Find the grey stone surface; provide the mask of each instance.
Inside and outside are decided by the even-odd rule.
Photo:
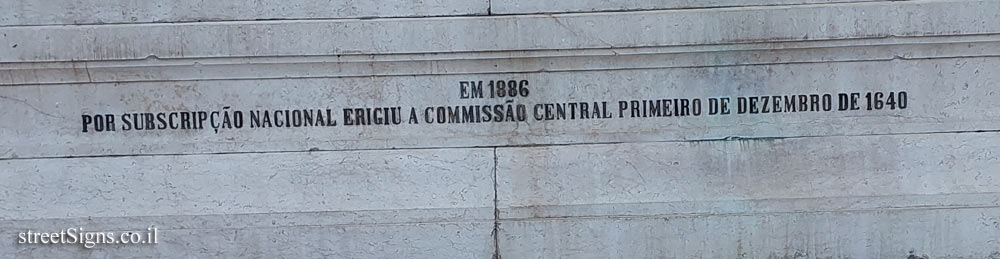
[[[351,0],[325,1],[307,0],[281,1],[259,1],[237,0],[203,1],[188,0],[176,1],[114,1],[46,0],[5,0],[0,2],[5,8],[0,9],[0,26],[91,24],[117,24],[228,21],[323,19],[405,17],[450,16],[500,14],[520,14],[671,9],[769,6],[869,2],[880,0],[728,0],[697,1],[685,0],[658,1],[642,0],[612,1],[599,0],[581,1],[535,1],[513,0],[477,1],[438,0],[426,1],[409,1],[399,0],[371,2]]]
[[[789,258],[909,258],[975,258],[994,258],[1000,255],[1000,224],[1000,211],[995,206],[987,208],[921,208],[894,210],[801,212],[772,214],[751,214],[659,216],[628,218],[596,217],[590,218],[565,218],[507,221],[501,223],[500,253],[509,258]]]
[[[804,138],[666,143],[639,143],[510,148],[498,148],[498,190],[501,210],[500,253],[515,258],[571,257],[576,258],[898,258],[912,254],[932,258],[989,258],[1000,254],[997,220],[1000,216],[997,175],[997,133],[968,133]]]
[[[729,10],[697,9],[678,11],[661,11],[621,14],[613,13],[479,17],[463,17],[317,21],[305,20],[90,26],[52,26],[0,27],[0,44],[6,51],[0,52],[0,62],[103,60],[217,57],[340,55],[347,54],[421,53],[640,47],[759,42],[775,42],[925,36],[997,34],[1000,30],[999,15],[1000,2],[989,0],[975,1],[914,1],[843,5],[812,5]]]
[[[369,210],[326,211],[314,212],[271,212],[267,213],[101,217],[0,220],[0,235],[14,237],[20,232],[31,231],[58,232],[67,228],[116,233],[138,231],[144,234],[148,227],[157,227],[157,244],[98,244],[88,249],[81,244],[17,244],[13,242],[0,242],[0,258],[15,258],[35,256],[74,258],[91,258],[150,257],[154,258],[229,257],[322,257],[349,258],[365,257],[386,258],[407,257],[430,258],[457,256],[479,258],[487,257],[493,253],[491,233],[493,225],[493,208],[448,208],[443,209]]]
[[[702,202],[805,198],[986,193],[1000,193],[1000,179],[995,174],[1000,171],[1000,144],[992,140],[999,138],[999,133],[966,133],[962,134],[925,134],[878,136],[792,138],[788,139],[591,145],[576,145],[549,147],[503,148],[497,150],[499,203],[501,207],[518,207],[602,204],[635,204],[665,202]]]
[[[493,206],[492,151],[485,149],[457,149],[450,150],[371,151],[167,156],[115,157],[42,160],[21,159],[0,161],[0,178],[8,180],[0,182],[0,214],[0,220],[93,217],[234,214],[285,212],[347,211],[466,208],[487,208]]]
[[[109,24],[191,22],[214,21],[323,19],[342,18],[387,17],[409,17],[486,14],[488,9],[488,1],[446,0],[424,0],[420,1],[400,0],[367,1],[349,0],[299,0],[277,1],[226,0],[212,1],[188,0],[117,1],[109,0],[88,1],[82,0],[1,0],[0,7],[0,26],[84,24]]]
[[[775,43],[752,43],[601,49],[585,49],[452,53],[316,56],[169,59],[97,61],[0,63],[0,85],[25,85],[73,83],[178,81],[236,79],[271,79],[385,76],[466,75],[489,73],[557,72],[722,66],[905,60],[948,58],[989,57],[1000,55],[1000,35],[966,35],[966,36],[877,38],[833,41],[799,41]]]
[[[372,151],[115,157],[28,160],[22,159],[0,161],[1,194],[0,235],[16,239],[0,243],[0,258],[38,257],[93,258],[147,257],[153,258],[232,257],[434,258],[449,257],[483,258],[492,254],[493,200],[492,151],[488,149],[455,149],[449,150]],[[99,244],[89,249],[80,244],[17,244],[17,234],[27,231],[58,232],[67,228],[116,233],[145,230],[156,226],[159,243],[155,244]]]
[[[157,233],[159,242],[155,244],[106,244],[87,249],[81,244],[16,244],[7,241],[0,243],[0,258],[56,257],[61,258],[284,258],[436,258],[450,257],[471,258],[488,258],[493,254],[492,222],[453,222],[447,223],[321,225],[312,225],[269,227],[216,226],[208,228],[190,229],[160,229]],[[16,237],[15,231],[0,231],[4,237]],[[144,227],[130,230],[145,230]]]
[[[739,7],[748,8],[763,6],[778,6],[820,4],[832,4],[878,2],[887,0],[584,0],[570,1],[548,0],[492,0],[490,5],[493,13],[500,14],[541,13],[586,12],[617,11],[655,10],[674,9],[710,8],[735,8]]]
[[[944,210],[960,208],[990,208],[1000,206],[1000,194],[993,192],[980,193],[914,194],[857,196],[831,196],[812,198],[775,198],[753,199],[714,199],[699,200],[585,204],[573,205],[536,205],[499,208],[501,221],[524,221],[554,219],[592,218],[619,218],[623,219],[649,217],[685,217],[721,215],[772,215],[811,212],[839,212],[882,211],[924,209]]]
[[[158,1],[0,0],[0,258],[210,258],[1000,258],[1000,86],[1000,0],[807,0],[443,1]],[[907,109],[747,114],[650,118],[619,118],[618,102],[645,99],[773,96],[907,91]],[[339,126],[121,131],[122,113],[269,110],[330,109]],[[72,227],[119,232],[158,227],[160,243],[155,245],[17,244],[17,234],[27,230],[53,232]],[[423,122],[423,107],[527,104],[526,122],[440,124]],[[613,119],[536,121],[535,104],[608,101]],[[342,109],[378,107],[417,108],[419,124],[346,126]],[[461,99],[461,80],[529,80],[530,96],[517,98]],[[118,115],[115,132],[82,132],[82,115]]]

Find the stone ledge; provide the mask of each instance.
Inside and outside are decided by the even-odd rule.
[[[608,218],[561,219],[505,222],[500,225],[500,255],[511,258],[804,258],[905,258],[911,255],[918,258],[992,258],[1000,255],[1000,208],[985,208],[889,210],[748,215],[727,215],[696,217]]]
[[[992,57],[1000,56],[1000,34],[991,35],[902,37],[850,40],[816,41],[636,48],[592,49],[578,49],[555,51],[514,51],[426,54],[349,55],[338,56],[154,59],[126,61],[91,61],[0,63],[0,86],[84,83],[105,83],[216,80],[287,79],[386,76],[465,75],[507,73],[556,72],[679,68],[875,61],[919,59]]]
[[[590,204],[582,205],[543,205],[500,208],[500,220],[506,222],[588,219],[638,219],[651,218],[664,219],[690,217],[735,216],[758,216],[805,213],[846,213],[880,211],[913,210],[941,210],[987,208],[1000,208],[1000,193],[994,192],[976,193],[926,194],[858,196],[795,198],[781,198],[746,200],[717,200],[662,202]]]
[[[486,15],[489,8],[487,1],[448,0],[426,0],[422,1],[394,0],[371,1],[341,0],[325,1],[315,0],[257,1],[225,0],[212,1],[190,0],[151,0],[147,1],[81,0],[20,0],[15,4],[11,3],[0,10],[0,27],[13,26],[104,24],[180,23],[187,22],[223,21],[285,20],[292,19],[335,19],[381,17],[423,17],[469,15]]]
[[[813,5],[782,7],[738,8],[732,10],[702,9],[635,12],[479,17],[407,18],[371,20],[217,22],[168,24],[0,27],[0,46],[9,50],[0,52],[0,62],[119,60],[222,57],[299,56],[362,54],[439,53],[483,51],[542,50],[646,47],[878,38],[885,37],[977,35],[1000,33],[1000,14],[992,11],[1000,8],[1000,1],[917,1],[844,4],[835,9],[825,5]]]

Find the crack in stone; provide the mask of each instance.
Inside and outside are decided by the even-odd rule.
[[[498,167],[498,158],[497,151],[498,147],[494,147],[493,150],[494,165],[493,166],[493,181],[494,197],[493,201],[494,205],[494,223],[492,232],[494,251],[493,259],[501,259],[500,251],[499,246],[499,230],[500,224],[498,190],[498,181],[497,177]]]
[[[51,114],[44,111],[32,105],[25,100],[18,99],[1,95],[0,94],[0,99],[10,100],[12,101],[21,103],[34,110],[39,113],[49,117],[61,119],[65,119],[65,117],[63,117]]]

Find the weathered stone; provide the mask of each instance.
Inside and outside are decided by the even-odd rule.
[[[491,236],[492,222],[439,222],[433,223],[381,224],[312,225],[265,227],[245,227],[238,223],[228,226],[217,226],[195,229],[175,229],[161,228],[157,230],[157,244],[96,244],[91,248],[85,248],[83,244],[17,244],[13,242],[0,242],[1,257],[17,258],[39,256],[51,256],[63,258],[97,257],[104,258],[206,258],[239,258],[252,257],[269,258],[278,257],[311,258],[444,258],[452,257],[471,258],[489,258],[494,252]],[[146,227],[133,229],[106,228],[83,228],[89,231],[143,231]],[[17,232],[4,230],[0,234],[6,237],[16,237]],[[62,229],[79,225],[63,225],[58,228],[42,230],[57,232]],[[25,225],[39,225],[40,221],[31,221]],[[180,219],[185,216],[173,216]]]
[[[45,160],[20,159],[0,161],[0,177],[7,180],[0,182],[1,219],[32,219],[90,217],[189,215],[287,212],[484,208],[493,207],[492,151],[483,149],[372,151],[160,156],[84,158]]]
[[[655,10],[706,8],[752,8],[762,6],[780,6],[814,4],[846,4],[862,2],[875,2],[888,0],[696,0],[582,0],[574,1],[540,0],[531,1],[527,0],[491,0],[490,6],[493,13],[500,14],[547,13],[580,12],[620,11]],[[838,8],[843,7],[838,5],[828,6],[826,8]]]
[[[815,137],[755,140],[577,145],[547,147],[501,148],[497,150],[499,194],[501,207],[521,207],[602,204],[640,204],[660,202],[701,202],[807,198],[986,193],[1000,192],[1000,180],[994,173],[1000,171],[1000,144],[991,140],[1000,137],[999,133],[967,133],[963,134],[928,134],[842,137]]]
[[[519,258],[1000,258],[1000,115],[999,110],[1000,0],[896,1],[866,0],[548,1],[331,1],[133,1],[25,0],[0,7],[0,180],[0,254],[0,258],[76,257]],[[140,231],[157,227],[159,244],[97,244],[19,244],[24,231],[58,232],[70,228],[109,232]],[[715,109],[727,97],[729,114]]]
[[[489,7],[487,1],[437,0],[410,1],[406,0],[363,1],[349,0],[322,1],[314,0],[264,1],[232,0],[207,1],[195,0],[114,1],[110,0],[87,1],[79,0],[5,0],[0,13],[0,26],[84,24],[112,24],[224,21],[282,20],[352,18],[385,17],[413,17],[486,14]]]
[[[1000,211],[994,205],[987,208],[919,208],[892,210],[834,211],[816,211],[768,214],[750,214],[690,215],[635,217],[583,217],[509,221],[501,222],[500,254],[512,258],[550,258],[555,257],[578,258],[907,258],[912,255],[917,258],[988,258],[1000,255],[1000,223]]]
[[[483,17],[458,17],[373,20],[267,21],[100,26],[54,26],[0,27],[0,46],[6,50],[0,53],[0,62],[60,61],[270,56],[463,52],[643,47],[760,42],[782,42],[806,40],[830,40],[925,36],[994,34],[1000,32],[1000,23],[986,21],[1000,21],[1000,2],[989,0],[976,1],[928,1],[882,2],[839,6],[833,11],[823,5],[811,5],[729,10],[697,9],[681,11],[661,11],[634,13],[611,13]]]
[[[1000,35],[971,35],[966,36],[936,37],[885,38],[837,41],[799,41],[776,43],[758,43],[632,48],[519,51],[464,53],[441,53],[407,54],[227,58],[203,59],[172,59],[150,62],[139,60],[9,63],[0,63],[0,85],[27,85],[73,83],[159,82],[166,81],[274,79],[385,76],[462,75],[492,73],[562,72],[705,67],[747,65],[778,65],[785,64],[907,60],[1000,56]]]

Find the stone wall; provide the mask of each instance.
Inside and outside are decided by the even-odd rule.
[[[218,1],[0,0],[0,180],[0,257],[104,258],[108,257],[481,258],[1000,258],[1000,0],[864,0],[556,1],[552,0]],[[26,231],[58,232],[70,227],[119,232],[157,228],[158,244],[21,244],[17,235]]]

